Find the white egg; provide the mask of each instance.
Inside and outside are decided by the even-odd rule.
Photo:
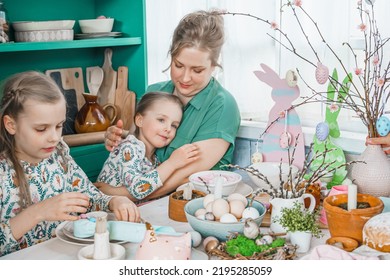
[[[195,216],[196,217],[200,215],[203,215],[207,212],[205,208],[201,208],[197,210],[196,210],[194,214]]]
[[[202,240],[201,234],[199,232],[195,231],[190,231],[191,239],[192,243],[192,247],[196,247],[200,245]]]
[[[214,201],[212,201],[207,204],[205,210],[206,208],[206,212],[212,212],[212,209]]]
[[[246,207],[248,203],[248,202],[247,198],[243,195],[239,193],[234,193],[230,194],[227,198],[227,199],[229,202],[233,200],[241,200],[245,205]]]
[[[201,220],[206,220],[205,215],[206,214],[202,214],[195,217],[198,219]]]
[[[242,218],[245,219],[250,218],[255,219],[259,217],[260,215],[257,209],[253,207],[248,207],[246,208],[245,208],[242,214]]]
[[[234,215],[237,219],[240,219],[244,210],[246,205],[241,201],[243,200],[231,200],[229,203],[230,209],[230,213]]]
[[[226,213],[229,213],[230,207],[229,209],[229,204],[225,199],[221,198],[215,200],[212,205],[212,212],[214,215],[216,220],[219,220],[222,215]]]
[[[232,214],[230,213],[226,213],[221,216],[220,221],[222,223],[233,223],[237,222],[237,218]]]
[[[207,205],[210,201],[211,202],[215,200],[214,194],[208,194],[204,197],[203,202],[203,206],[205,209]]]

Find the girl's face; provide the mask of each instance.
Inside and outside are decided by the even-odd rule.
[[[63,99],[54,104],[44,103],[40,103],[33,100],[27,100],[24,105],[24,112],[21,112],[16,120],[12,118],[8,115],[4,116],[4,124],[8,132],[15,136],[15,151],[19,160],[23,160],[30,163],[38,163],[43,159],[48,158],[54,151],[61,138],[62,132],[62,128],[66,118],[66,107],[65,100]]]
[[[194,96],[207,86],[210,80],[215,67],[211,63],[209,56],[209,52],[200,50],[196,48],[184,48],[177,56],[172,59],[170,75],[175,87],[175,92],[185,105]]]
[[[145,143],[146,148],[150,152],[154,152],[154,149],[166,146],[172,141],[175,136],[182,117],[182,108],[177,104],[167,100],[163,100],[154,103],[143,115],[138,114],[135,119],[135,123],[139,128],[139,140]]]

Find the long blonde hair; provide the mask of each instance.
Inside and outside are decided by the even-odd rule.
[[[19,189],[19,193],[22,210],[32,204],[30,192],[28,183],[24,173],[23,168],[15,153],[15,139],[14,135],[9,134],[3,123],[3,116],[8,115],[17,121],[17,119],[20,113],[24,111],[24,105],[27,100],[33,100],[40,103],[47,103],[54,104],[65,97],[64,96],[54,81],[49,77],[37,71],[28,71],[13,75],[6,80],[3,87],[0,114],[1,119],[0,126],[0,156],[10,160],[16,174],[15,183]]]

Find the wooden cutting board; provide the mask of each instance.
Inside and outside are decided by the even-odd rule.
[[[84,86],[82,70],[81,68],[65,68],[63,69],[57,69],[47,70],[45,73],[55,81],[61,90],[65,97],[67,104],[67,112],[66,114],[67,118],[65,123],[63,127],[63,135],[75,134],[74,121],[76,117],[77,113],[85,102],[83,95],[84,91]]]
[[[117,73],[112,67],[112,57],[113,53],[111,48],[106,48],[104,54],[104,62],[102,67],[104,74],[103,80],[98,92],[98,101],[99,105],[103,106],[109,103],[114,104],[115,102],[117,77]]]
[[[128,89],[128,67],[124,66],[119,66],[117,75],[118,77],[117,82],[117,86],[115,94],[115,105],[120,107],[120,117],[124,124],[124,129],[127,130],[133,129],[134,118],[136,102],[136,94]]]

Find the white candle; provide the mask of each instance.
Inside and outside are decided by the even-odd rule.
[[[222,193],[223,183],[224,181],[222,176],[220,174],[215,180],[214,197],[216,199],[222,198]]]
[[[348,185],[348,210],[356,209],[357,205],[357,185],[353,184],[349,184],[351,185]]]

